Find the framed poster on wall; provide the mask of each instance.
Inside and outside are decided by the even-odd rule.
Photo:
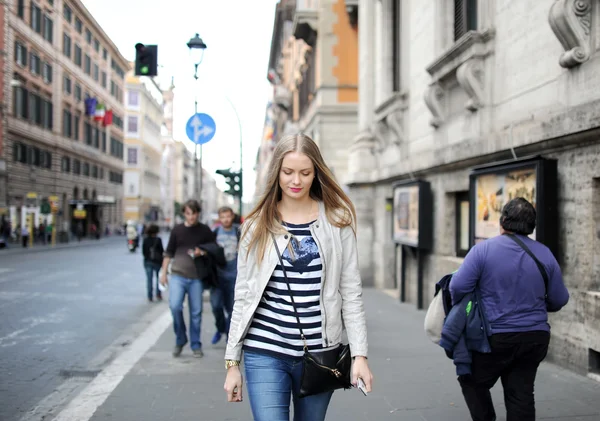
[[[411,180],[409,181],[404,181],[393,184],[393,214],[392,235],[394,242],[416,248],[422,250],[430,250],[432,246],[433,229],[432,201],[430,183],[426,181],[418,180]]]
[[[531,202],[536,209],[537,214],[536,229],[530,237],[544,243],[556,256],[558,237],[557,188],[557,161],[538,157],[534,157],[511,161],[498,163],[488,166],[475,168],[470,176],[470,247],[482,241],[500,234],[499,220],[503,206],[513,198],[522,197]]]

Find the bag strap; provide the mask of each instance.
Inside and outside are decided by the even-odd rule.
[[[275,236],[271,233],[275,247],[284,277],[288,290],[290,294],[290,297],[294,311],[294,315],[295,315],[302,340],[304,344],[304,351],[307,352],[308,348],[305,336],[303,330],[301,326],[300,320],[291,288],[287,275],[287,274],[279,248],[277,244]]]
[[[529,248],[525,244],[522,240],[513,234],[505,234],[510,238],[516,243],[533,259],[537,266],[543,278],[545,286],[546,294],[547,297],[549,278],[546,270],[542,264]]]

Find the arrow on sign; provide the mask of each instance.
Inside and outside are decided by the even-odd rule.
[[[194,137],[197,142],[200,137],[206,137],[212,133],[213,133],[214,129],[211,127],[203,125],[201,120],[200,119],[197,115],[195,115],[192,121],[192,125],[194,133]]]

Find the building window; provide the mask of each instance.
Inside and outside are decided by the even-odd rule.
[[[92,34],[90,30],[88,29],[86,29],[85,32],[85,38],[87,43],[91,45],[92,41]]]
[[[80,138],[79,134],[80,126],[80,119],[81,119],[79,115],[75,115],[74,118],[73,128],[74,140],[79,140]]]
[[[73,165],[73,172],[74,174],[79,175],[81,174],[81,163],[79,160],[75,159],[74,158]]]
[[[28,108],[27,104],[28,96],[28,91],[23,87],[15,87],[13,91],[13,99],[14,115],[21,118],[27,119],[28,115]]]
[[[17,14],[19,18],[24,19],[25,9],[25,0],[18,0],[17,5]]]
[[[30,92],[29,99],[29,120],[34,123],[38,125],[42,126],[43,122],[42,113],[42,98],[36,93]]]
[[[43,80],[46,84],[48,84],[52,83],[52,76],[53,70],[52,66],[48,63],[44,63],[43,66],[42,74]]]
[[[128,91],[128,105],[135,108],[139,107],[139,91],[135,91],[131,90],[132,91]]]
[[[93,77],[95,81],[99,81],[99,67],[95,62],[93,65]]]
[[[89,163],[84,163],[83,166],[83,176],[90,176],[90,167]]]
[[[71,138],[72,136],[72,113],[68,110],[64,109],[66,110],[63,110],[63,135],[66,137]]]
[[[85,122],[84,125],[84,140],[87,145],[92,145],[93,140],[92,135],[92,126],[87,122]]]
[[[118,184],[122,184],[123,182],[123,177],[122,173],[121,173],[110,171],[109,176],[109,181],[112,183]]]
[[[101,74],[101,83],[103,88],[107,88],[107,76],[106,72],[103,71]]]
[[[106,48],[103,48],[103,52],[102,55],[104,60],[107,60],[108,58],[108,52]]]
[[[23,67],[27,67],[27,57],[28,53],[27,49],[24,45],[17,41],[15,43],[15,60],[17,64]]]
[[[123,127],[123,120],[119,115],[115,114],[113,114],[113,125],[121,129],[122,131]]]
[[[75,17],[75,21],[74,25],[76,30],[79,34],[81,34],[83,30],[83,24],[81,20],[77,17]]]
[[[30,70],[32,74],[36,75],[40,75],[41,73],[41,62],[39,57],[36,53],[32,51],[30,54]]]
[[[98,177],[98,167],[97,165],[93,165],[91,171],[91,173],[92,177],[97,179]]]
[[[74,91],[74,96],[76,101],[79,102],[81,101],[82,97],[82,89],[80,85],[79,84],[75,84]]]
[[[51,152],[47,151],[43,151],[42,154],[42,159],[41,166],[44,168],[48,169],[52,169],[52,156]]]
[[[42,13],[40,8],[32,2],[30,6],[30,25],[33,30],[39,34],[43,33],[42,32]]]
[[[133,148],[129,147],[127,153],[127,163],[133,165],[137,165],[137,155],[138,151],[137,148]]]
[[[70,159],[69,157],[63,156],[62,160],[61,161],[61,168],[62,172],[69,173],[70,171],[71,164]]]
[[[91,75],[91,57],[86,54],[85,53],[84,62],[84,71],[87,75]]]
[[[64,34],[63,35],[63,51],[64,55],[70,58],[71,56],[71,39],[66,33]]]
[[[454,40],[457,41],[468,32],[477,29],[477,0],[454,0]]]
[[[53,21],[46,15],[44,15],[44,21],[43,38],[47,41],[52,44],[53,42]]]
[[[102,131],[101,136],[101,150],[102,152],[106,152],[106,148],[107,140],[106,132],[104,131]]]
[[[76,44],[75,43],[74,52],[74,62],[77,66],[81,67],[82,65],[82,50],[80,46]]]
[[[71,8],[67,5],[65,3],[63,10],[63,15],[65,20],[70,23],[72,22],[72,12]]]
[[[92,127],[93,142],[92,146],[98,149],[100,144],[100,133],[97,127]]]
[[[69,95],[72,93],[72,84],[71,80],[68,76],[64,76],[63,79],[63,89],[66,94]]]
[[[13,161],[21,163],[26,164],[27,162],[28,155],[27,146],[21,143],[14,143],[13,146]]]
[[[127,132],[131,134],[138,134],[138,116],[134,115],[130,115],[128,116],[127,117]]]
[[[100,50],[100,43],[98,39],[94,38],[93,42],[94,44],[94,50],[97,52],[101,51]]]
[[[118,138],[111,137],[110,142],[110,155],[120,159],[123,159],[123,142],[117,139]]]
[[[456,208],[455,212],[456,216],[455,232],[456,242],[456,255],[460,257],[465,257],[469,250],[469,225],[470,211],[469,192],[460,192],[455,195],[456,199]]]
[[[401,56],[400,52],[401,48],[401,0],[392,0],[392,73],[392,87],[394,92],[399,92],[401,89],[401,82],[400,78],[401,68]]]
[[[47,129],[52,130],[53,126],[53,105],[51,99],[42,99],[43,122],[42,123],[43,128]]]

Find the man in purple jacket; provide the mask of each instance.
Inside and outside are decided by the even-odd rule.
[[[548,322],[548,312],[557,312],[568,302],[569,294],[564,284],[560,268],[554,256],[546,246],[527,237],[535,230],[536,218],[535,208],[524,198],[515,198],[504,206],[500,219],[501,235],[482,242],[473,247],[449,284],[453,304],[458,302],[467,294],[479,287],[482,301],[491,329],[489,340],[492,353],[472,353],[472,374],[458,377],[459,382],[473,421],[495,421],[496,417],[490,391],[499,378],[502,382],[508,421],[535,421],[534,383],[538,367],[547,354],[550,337],[550,326]],[[539,260],[546,272],[548,280],[547,290],[542,272],[532,257],[518,244],[518,240],[522,241]],[[511,233],[517,240],[509,237]]]

